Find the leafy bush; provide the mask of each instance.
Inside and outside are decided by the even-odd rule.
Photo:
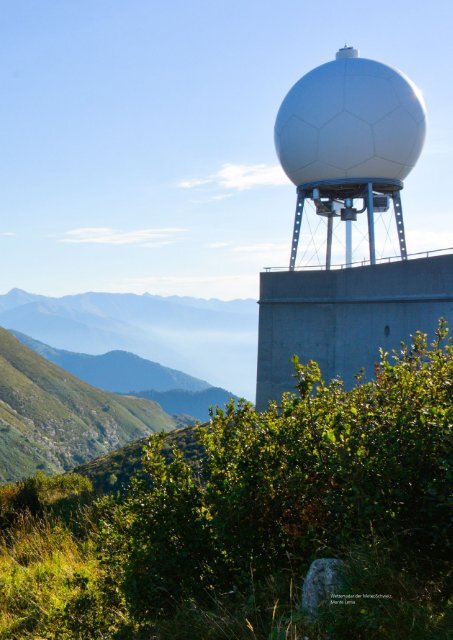
[[[172,461],[169,465],[159,451],[162,444],[162,436],[153,436],[145,456],[143,466],[152,479],[152,487],[147,478],[133,482],[130,496],[119,506],[111,499],[106,498],[98,504],[102,521],[100,534],[102,541],[104,563],[123,585],[131,610],[139,616],[161,610],[170,611],[185,594],[196,592],[201,597],[211,588],[211,577],[217,564],[222,562],[220,550],[216,547],[208,514],[203,505],[203,490],[191,467],[184,461],[182,453],[175,448]]]
[[[441,574],[446,561],[448,530],[447,491],[451,480],[449,428],[452,420],[453,380],[453,349],[450,343],[443,345],[447,331],[441,322],[434,343],[428,349],[425,335],[417,332],[411,345],[390,357],[382,352],[375,380],[346,392],[340,379],[324,384],[317,363],[295,364],[299,395],[285,394],[280,405],[272,402],[266,412],[258,413],[244,400],[216,412],[209,427],[199,431],[206,456],[202,469],[193,468],[176,449],[168,465],[160,452],[162,439],[152,438],[144,459],[148,482],[135,482],[132,491],[122,503],[106,510],[102,528],[103,557],[124,593],[135,618],[142,622],[166,615],[184,601],[207,606],[220,597],[232,603],[250,590],[251,572],[256,585],[262,585],[269,576],[290,569],[300,576],[314,557],[368,542],[376,537],[392,539],[394,570],[402,570],[415,560],[425,580],[433,573]]]

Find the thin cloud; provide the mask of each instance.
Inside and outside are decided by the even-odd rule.
[[[235,164],[227,163],[216,173],[203,178],[192,179],[182,181],[177,185],[181,188],[190,189],[196,187],[209,184],[215,184],[222,188],[242,191],[261,186],[279,186],[288,184],[288,179],[279,165],[254,164],[256,165]]]
[[[239,262],[256,262],[259,269],[261,265],[261,261],[278,260],[284,260],[285,262],[289,252],[289,243],[254,243],[239,245],[228,242],[219,241],[207,244],[206,247],[213,250],[224,249],[235,255],[235,260]]]
[[[167,245],[176,241],[178,235],[185,231],[183,228],[164,228],[142,229],[131,231],[122,231],[106,227],[85,227],[73,229],[65,233],[58,242],[74,244],[95,244],[114,245],[118,246],[125,245],[135,245],[145,247],[158,247]]]
[[[194,179],[182,181],[178,184],[179,187],[189,189],[214,182],[212,178],[206,178],[204,179]]]
[[[225,193],[227,194],[221,194],[213,196],[211,198],[212,201],[219,201],[230,198],[234,194],[230,193]]]
[[[234,193],[223,193],[215,195],[206,195],[205,193],[201,194],[198,190],[196,193],[197,197],[196,198],[192,198],[188,201],[193,205],[205,205],[209,203],[216,202],[220,202],[226,199],[233,197]]]
[[[254,243],[234,246],[231,250],[238,262],[251,264],[255,264],[258,269],[264,266],[286,264],[289,252],[289,243]]]
[[[0,237],[13,237],[17,236],[17,234],[13,232],[0,232]]]
[[[232,243],[219,241],[220,242],[215,242],[207,244],[207,248],[214,249],[225,248],[231,246],[231,244]]]
[[[288,250],[288,243],[253,243],[255,244],[241,245],[235,246],[232,250],[233,252],[238,253],[254,254],[258,253],[261,254],[264,252],[268,252],[284,250]]]

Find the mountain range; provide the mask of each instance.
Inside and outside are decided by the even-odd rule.
[[[155,431],[169,431],[177,426],[175,419],[170,416],[155,402],[137,397],[117,395],[97,389],[76,378],[23,345],[7,331],[0,329],[0,482],[9,482],[31,475],[39,470],[49,473],[61,472]]]
[[[0,326],[16,330],[59,349],[94,355],[98,355],[110,351],[128,351],[168,367],[184,371],[194,377],[210,381],[213,385],[233,390],[235,394],[254,399],[255,392],[258,313],[257,303],[252,299],[227,301],[195,299],[187,297],[100,293],[86,293],[55,298],[25,292],[18,288],[0,297]]]
[[[43,357],[88,383],[107,391],[122,393],[152,389],[158,392],[180,389],[194,392],[204,390],[212,386],[207,382],[189,375],[177,370],[172,369],[125,351],[112,351],[99,355],[92,355],[84,353],[77,353],[66,350],[55,348],[15,330],[10,331],[21,342]]]
[[[202,422],[209,419],[209,406],[217,406],[224,407],[234,395],[224,389],[211,386],[207,382],[124,351],[114,351],[101,355],[82,354],[54,348],[12,329],[11,333],[19,340],[34,351],[82,380],[103,390],[137,396],[158,402],[167,413],[196,419]]]

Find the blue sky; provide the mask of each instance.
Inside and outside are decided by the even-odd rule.
[[[428,136],[420,161],[405,183],[403,201],[409,252],[453,246],[452,201],[449,195],[453,162],[452,84],[453,42],[453,5],[450,0],[435,0],[429,7],[422,1],[340,2],[325,1],[183,0],[0,0],[0,116],[2,123],[0,162],[0,293],[16,287],[52,296],[89,290],[188,295],[225,298],[258,297],[258,275],[262,267],[288,264],[296,191],[278,167],[272,138],[276,113],[289,88],[309,70],[334,58],[336,50],[346,42],[359,48],[361,56],[376,59],[403,70],[422,90],[428,107]],[[366,252],[358,246],[355,258],[360,260]],[[384,255],[394,254],[390,245],[385,246]]]

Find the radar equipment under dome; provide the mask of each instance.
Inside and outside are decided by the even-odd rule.
[[[346,46],[337,52],[335,60],[316,68],[301,78],[287,94],[278,113],[275,126],[275,146],[282,168],[297,188],[297,201],[289,269],[295,270],[298,245],[305,203],[307,199],[312,199],[317,214],[327,218],[326,270],[331,268],[333,218],[339,217],[346,222],[346,266],[352,264],[352,223],[362,213],[367,212],[370,264],[376,264],[374,213],[387,211],[393,205],[401,260],[407,259],[407,252],[400,192],[405,178],[416,164],[424,143],[426,127],[426,111],[420,91],[403,73],[376,61],[360,58],[356,49]]]

